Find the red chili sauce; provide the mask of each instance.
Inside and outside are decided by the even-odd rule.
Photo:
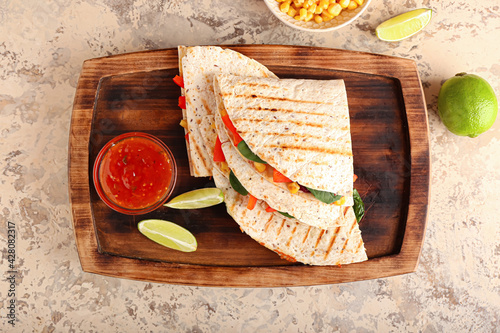
[[[157,144],[147,139],[138,137],[125,138],[109,148],[109,150],[103,158],[99,172],[99,176],[102,188],[105,194],[111,201],[120,206],[127,209],[141,209],[152,205],[162,199],[165,194],[169,189],[173,171],[172,162],[166,152]]]

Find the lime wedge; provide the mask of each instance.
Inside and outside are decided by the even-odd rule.
[[[197,242],[193,234],[184,228],[174,223],[167,221],[155,219],[148,220],[144,220],[138,223],[138,230],[144,235],[155,242],[166,247],[184,252],[194,252],[197,248]]]
[[[421,9],[413,10],[394,17],[380,24],[376,29],[376,34],[378,38],[384,41],[399,41],[411,36],[423,29],[429,22],[432,16],[432,9],[423,8]]]
[[[166,204],[164,206],[177,209],[194,209],[203,208],[211,206],[216,205],[224,201],[224,196],[221,190],[217,188],[203,188],[184,193],[176,197]]]

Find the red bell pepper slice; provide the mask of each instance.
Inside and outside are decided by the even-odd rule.
[[[222,119],[227,128],[229,129],[232,134],[236,133],[236,129],[233,124],[230,118],[229,119],[229,115],[225,114],[227,115],[222,116]]]
[[[214,153],[213,158],[214,162],[222,162],[226,161],[225,156],[222,149],[221,142],[218,136],[217,136],[215,145],[214,149]]]
[[[234,125],[229,117],[229,115],[225,114],[227,115],[222,116],[222,119],[225,125],[233,135],[234,145],[236,146],[243,140],[239,134],[238,133]]]
[[[185,96],[179,96],[178,102],[178,106],[182,109],[186,109],[186,100]]]
[[[185,134],[185,139],[189,144],[189,132]]]
[[[268,212],[274,212],[278,210],[272,208],[269,206],[265,209],[267,213]]]
[[[288,178],[275,169],[273,169],[273,181],[277,183],[290,183],[293,181]]]
[[[247,209],[252,210],[255,208],[257,202],[257,198],[250,194],[249,195],[249,200],[247,205]]]
[[[240,135],[236,132],[235,131],[234,140],[234,146],[238,146],[238,145],[242,140],[243,142],[243,140]]]
[[[183,79],[181,76],[177,75],[173,78],[174,83],[175,83],[180,87],[184,88],[184,84]]]

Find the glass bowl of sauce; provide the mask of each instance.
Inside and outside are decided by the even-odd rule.
[[[160,207],[167,201],[175,186],[177,171],[175,160],[170,150],[161,140],[150,134],[139,132],[131,132],[117,136],[106,144],[99,153],[94,164],[93,173],[93,179],[96,190],[100,198],[112,209],[123,214],[136,215],[148,213]]]

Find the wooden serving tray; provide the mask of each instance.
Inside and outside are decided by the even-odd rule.
[[[69,185],[75,235],[81,264],[84,271],[118,277],[176,284],[231,287],[264,287],[330,284],[383,277],[413,272],[417,267],[425,230],[429,193],[430,170],[427,113],[421,84],[415,63],[410,60],[380,55],[333,49],[290,46],[253,45],[229,47],[260,62],[282,78],[344,79],[349,103],[355,172],[360,177],[355,185],[364,200],[367,212],[360,225],[369,261],[343,266],[309,266],[288,262],[243,234],[222,205],[198,210],[175,210],[164,207],[143,216],[128,216],[112,211],[99,198],[95,190],[91,173],[96,154],[107,141],[124,132],[143,131],[159,137],[171,148],[178,165],[178,177],[173,196],[197,188],[214,186],[212,179],[190,177],[183,131],[179,124],[182,114],[176,103],[181,90],[171,81],[178,72],[177,49],[170,49],[126,54],[88,60],[84,62],[76,93],[71,123],[69,147]],[[140,235],[136,223],[147,218],[165,219],[179,224],[190,230],[198,239],[198,251],[191,253],[182,253],[161,246]]]

